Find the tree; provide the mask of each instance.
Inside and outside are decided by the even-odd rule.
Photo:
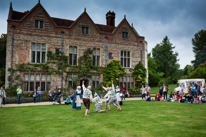
[[[139,62],[135,67],[134,69],[130,69],[130,73],[131,71],[133,76],[134,76],[135,80],[135,87],[136,89],[140,89],[142,85],[145,85],[146,83],[146,70],[141,62]]]
[[[173,51],[173,49],[176,47],[172,47],[172,43],[170,43],[170,42],[167,36],[166,36],[161,43],[156,45],[152,50],[152,53],[154,61],[157,63],[157,72],[162,72],[164,73],[164,77],[167,78],[170,76],[172,77],[172,80],[177,74],[177,72],[179,68],[179,64],[177,63],[178,59],[177,60],[178,53]]]
[[[200,31],[196,33],[192,39],[193,49],[194,54],[195,52],[195,60],[192,61],[193,65],[194,63],[194,68],[197,68],[199,65],[200,64],[205,62],[206,60],[206,30],[200,30]]]
[[[158,82],[162,77],[164,74],[163,72],[157,72],[157,64],[153,59],[152,57],[148,56],[148,68],[149,78],[149,82],[150,86],[157,86]]]
[[[199,67],[203,68],[204,66],[206,69],[206,60],[205,62],[199,65]]]
[[[3,86],[4,86],[5,82],[5,69],[6,55],[6,46],[7,34],[2,34],[0,40],[0,87]]]
[[[113,60],[107,65],[107,69],[106,66],[103,70],[103,75],[104,85],[107,86],[111,86],[112,84],[111,85],[111,80],[113,80],[114,85],[117,85],[117,83],[119,80],[119,76],[124,74],[126,73],[124,68],[122,68],[121,64],[120,66],[120,61],[118,60]]]
[[[206,79],[206,67],[201,67],[203,68],[199,67],[197,68],[190,74],[190,78],[202,78]]]

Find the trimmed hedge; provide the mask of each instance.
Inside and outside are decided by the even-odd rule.
[[[21,97],[21,103],[33,103],[34,101],[33,97]],[[5,99],[5,103],[8,104],[16,104],[17,102],[17,98],[12,98],[10,99],[9,97]],[[47,97],[41,97],[41,102],[48,102],[49,101]],[[65,101],[67,97],[65,96],[63,98]],[[37,101],[37,98],[36,99]]]

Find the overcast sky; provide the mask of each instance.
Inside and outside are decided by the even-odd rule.
[[[157,43],[160,43],[166,35],[169,37],[171,43],[176,47],[173,49],[179,53],[179,59],[180,68],[184,68],[187,64],[191,64],[191,60],[194,60],[194,54],[192,51],[192,45],[191,40],[198,31],[202,29],[206,29],[206,0],[41,0],[41,3],[47,11],[51,17],[56,17],[65,19],[76,20],[81,13],[83,12],[85,7],[86,7],[87,12],[94,22],[98,24],[106,24],[106,19],[105,14],[110,10],[116,13],[115,25],[117,26],[126,14],[126,18],[130,24],[132,23],[135,28],[140,35],[145,37],[145,39],[148,43],[148,52],[151,52]],[[13,6],[13,10],[19,11],[24,12],[22,11],[30,10],[37,4],[38,0],[0,0],[0,34],[7,32],[7,21],[10,3],[11,1]]]

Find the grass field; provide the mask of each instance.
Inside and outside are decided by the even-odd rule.
[[[206,124],[206,103],[200,105],[183,103],[173,102],[157,102],[135,101],[124,101],[122,108],[123,111],[121,112],[112,107],[112,111],[105,113],[97,113],[93,112],[95,109],[94,104],[92,104],[90,112],[89,117],[84,117],[85,108],[83,107],[84,110],[80,110],[78,111],[72,110],[71,106],[62,105],[48,106],[36,106],[22,107],[4,108],[0,108],[0,113],[1,117],[0,124],[0,136],[3,137],[16,136],[27,137],[31,136],[54,137],[68,136],[69,137],[78,136],[89,137],[93,136],[112,137],[134,137],[141,136],[145,137],[152,136],[159,136],[192,137],[196,136],[199,137],[206,137],[206,132],[205,128]]]
[[[178,87],[177,86],[177,84],[170,84],[168,87],[169,91],[168,89],[168,92],[170,95],[171,91],[174,92],[174,88]],[[150,95],[151,94],[156,94],[158,92],[159,94],[159,87],[151,87]]]

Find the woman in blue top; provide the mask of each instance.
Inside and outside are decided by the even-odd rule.
[[[75,95],[74,95],[72,108],[76,110],[77,109],[83,110],[81,108],[81,99],[80,101],[81,97],[81,86],[78,86],[76,92],[75,90]]]
[[[38,95],[37,98],[37,101],[35,101],[40,103],[41,94],[41,90],[39,86],[37,92]]]

